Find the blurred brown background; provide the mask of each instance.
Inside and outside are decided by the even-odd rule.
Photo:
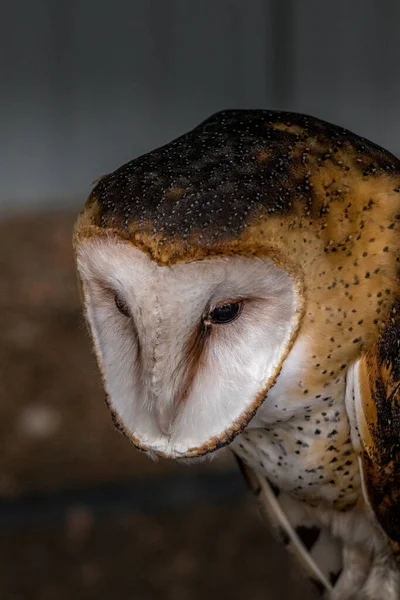
[[[74,218],[96,177],[182,133],[214,111],[234,107],[278,108],[310,113],[350,128],[397,153],[399,149],[400,118],[398,108],[400,87],[398,29],[400,6],[395,0],[321,3],[316,0],[217,0],[198,3],[181,0],[56,2],[20,0],[3,4],[1,71],[2,79],[0,213],[0,592],[1,600],[85,600],[129,597],[150,600],[242,599],[269,600],[313,597],[311,592],[265,528],[227,450],[210,463],[187,467],[168,461],[150,462],[112,428],[80,311],[72,259],[71,234]]]

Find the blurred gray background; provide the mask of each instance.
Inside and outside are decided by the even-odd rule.
[[[400,90],[400,46],[399,42],[400,4],[397,0],[336,0],[332,2],[315,0],[208,0],[16,0],[3,4],[1,28],[1,154],[0,207],[47,203],[55,207],[86,197],[94,179],[138,155],[166,142],[190,128],[213,112],[223,108],[246,107],[264,107],[305,112],[348,127],[395,152],[400,152],[399,94]]]

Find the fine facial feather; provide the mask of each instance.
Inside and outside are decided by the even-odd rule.
[[[280,367],[299,318],[296,286],[291,277],[268,260],[235,257],[211,259],[168,267],[156,266],[145,254],[128,244],[110,238],[83,243],[78,252],[78,264],[85,294],[87,315],[102,366],[105,385],[113,408],[118,414],[129,435],[133,435],[137,444],[161,454],[179,457],[192,454],[201,454],[203,446],[221,444],[240,431],[253,414],[258,397],[262,399]],[[243,308],[238,320],[228,325],[206,325],[203,318],[216,306],[233,298],[242,298]],[[131,318],[121,315],[114,302],[114,294],[119,295],[131,313]]]

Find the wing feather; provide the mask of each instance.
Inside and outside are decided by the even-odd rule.
[[[358,452],[365,499],[373,511],[381,527],[388,537],[396,555],[400,558],[399,546],[400,542],[400,304],[398,301],[392,308],[390,315],[376,343],[369,349],[364,354],[349,372],[346,396],[346,405],[351,427],[353,445]]]

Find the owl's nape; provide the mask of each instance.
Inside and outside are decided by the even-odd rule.
[[[268,388],[273,384],[293,338],[298,323],[301,300],[296,279],[267,259],[236,257],[217,257],[160,267],[142,251],[116,237],[109,236],[103,239],[83,241],[77,248],[77,263],[82,285],[86,312],[110,405],[117,421],[135,445],[164,456],[185,457],[204,455],[228,443],[241,432],[265,397]]]

